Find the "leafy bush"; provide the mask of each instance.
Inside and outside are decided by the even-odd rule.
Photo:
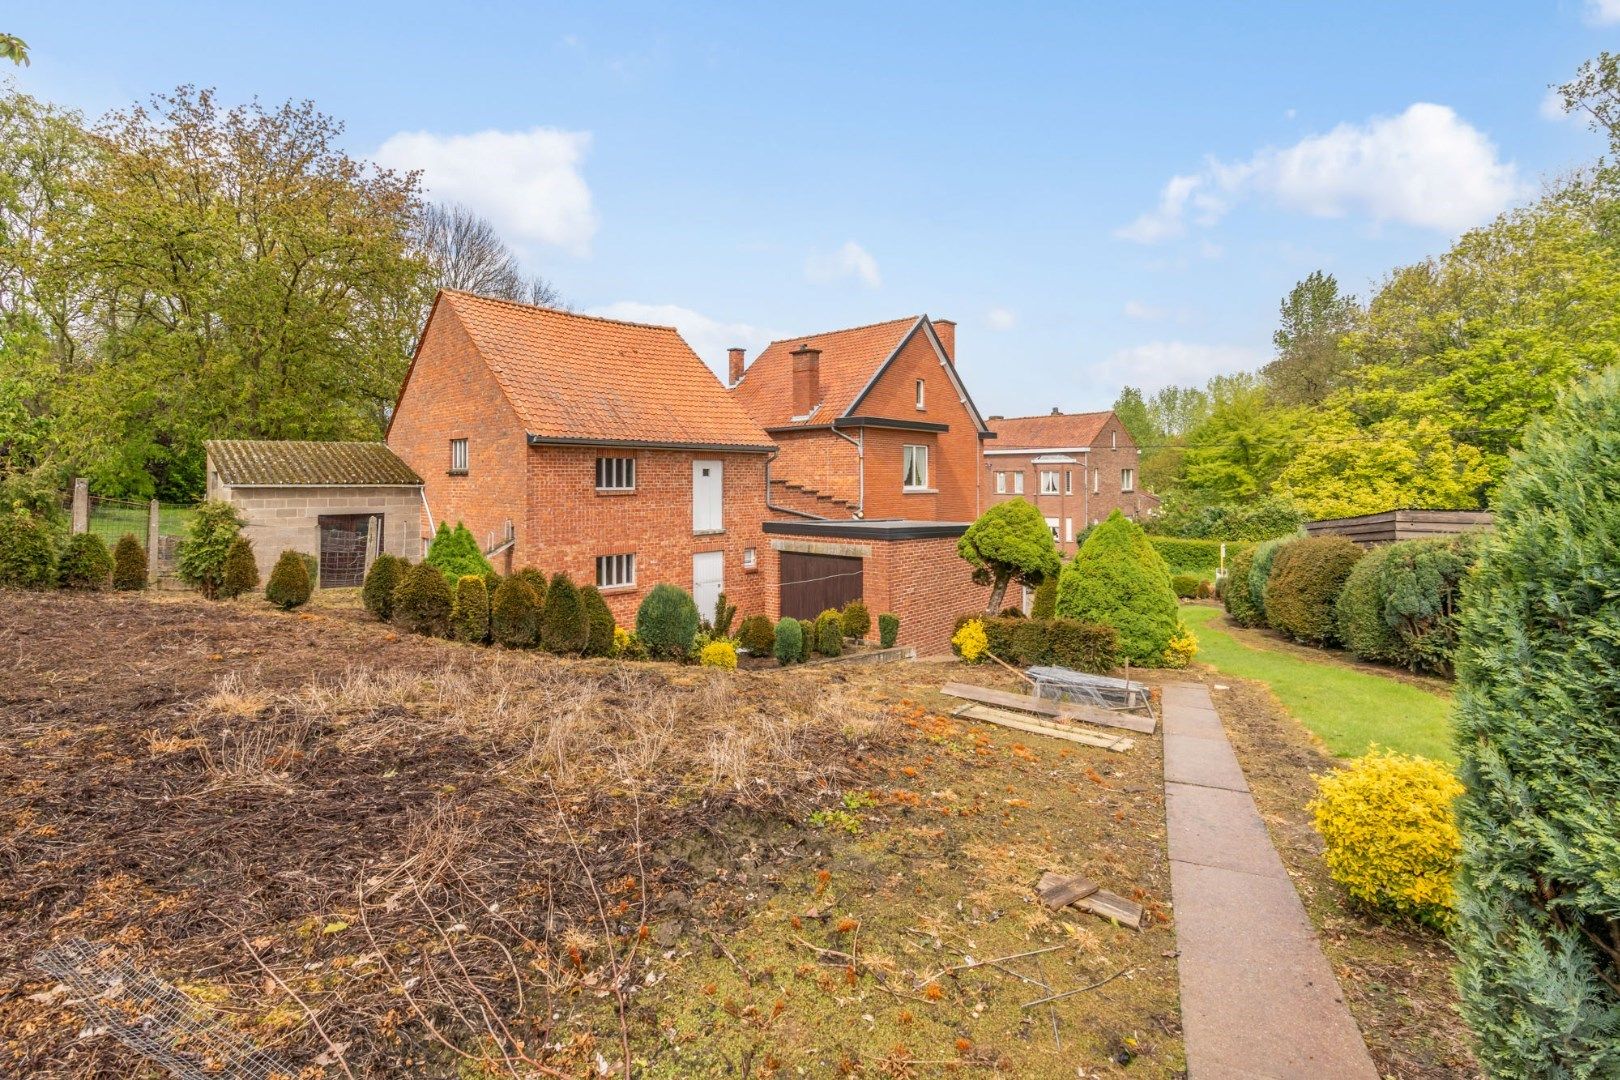
[[[1359,658],[1370,661],[1383,662],[1393,661],[1400,655],[1402,647],[1400,637],[1385,618],[1385,590],[1383,570],[1397,544],[1372,548],[1352,568],[1339,595],[1335,608],[1338,640]]]
[[[56,580],[56,545],[52,532],[44,519],[19,506],[0,518],[0,586],[35,589],[50,588]]]
[[[1116,510],[1095,530],[1060,577],[1056,610],[1061,617],[1111,626],[1118,630],[1121,656],[1142,667],[1162,664],[1167,646],[1179,626],[1177,603],[1164,562],[1151,547],[1138,525]]]
[[[775,642],[775,633],[771,621],[765,615],[755,615],[744,618],[739,629],[739,643],[752,655],[762,657],[772,654]]]
[[[391,618],[393,610],[393,597],[401,576],[410,565],[399,557],[386,553],[380,553],[375,558],[365,577],[362,588],[362,600],[367,610],[380,620],[387,621]]]
[[[460,577],[470,574],[484,576],[493,572],[493,568],[483,554],[476,539],[463,523],[459,522],[453,527],[441,521],[423,561],[440,569],[449,581],[458,581]]]
[[[585,653],[590,656],[605,657],[615,654],[615,619],[600,591],[593,585],[585,585],[578,590],[586,616],[588,631]]]
[[[897,616],[889,613],[883,613],[878,616],[878,623],[880,639],[880,647],[886,649],[895,647],[898,637],[900,621]]]
[[[692,596],[683,589],[668,583],[660,583],[651,589],[637,611],[636,634],[652,656],[660,658],[684,659],[690,651],[701,622]]]
[[[870,632],[872,623],[868,609],[862,601],[857,599],[848,602],[841,613],[843,633],[845,637],[863,641]]]
[[[1478,533],[1401,542],[1390,546],[1381,577],[1384,621],[1395,631],[1399,644],[1391,659],[1415,671],[1424,670],[1447,675],[1452,669],[1458,634],[1457,615],[1462,582],[1476,559],[1481,541]]]
[[[798,620],[791,618],[781,618],[774,628],[773,652],[780,664],[785,666],[803,661],[804,648],[803,631]]]
[[[62,588],[97,590],[105,589],[109,584],[113,568],[113,560],[103,540],[95,533],[81,533],[70,536],[59,562],[57,578],[58,583]]]
[[[243,522],[233,504],[219,500],[205,500],[194,508],[187,535],[177,546],[177,574],[182,581],[199,589],[205,598],[217,599],[223,576],[224,564],[234,540],[239,534]]]
[[[440,569],[424,561],[410,566],[401,577],[395,591],[393,602],[393,620],[405,629],[416,633],[440,637],[447,636],[453,600],[449,585]]]
[[[1254,550],[1248,578],[1250,602],[1255,613],[1255,620],[1251,625],[1267,625],[1269,620],[1266,608],[1266,598],[1274,559],[1281,548],[1294,541],[1295,536],[1262,542]]]
[[[951,644],[955,653],[968,663],[977,663],[984,659],[989,650],[989,643],[985,628],[984,621],[978,618],[967,618],[952,636]]]
[[[1446,766],[1432,760],[1376,750],[1318,779],[1319,795],[1309,806],[1325,845],[1324,858],[1332,877],[1360,904],[1443,928],[1450,921],[1454,899],[1453,885],[1462,844],[1453,813],[1453,803],[1464,790]]]
[[[736,670],[738,662],[736,649],[729,640],[721,639],[712,641],[703,647],[699,653],[699,663],[703,666],[717,667],[729,670]]]
[[[112,585],[115,590],[134,591],[146,588],[148,583],[147,570],[147,552],[136,536],[127,532],[118,541],[113,550],[113,564]]]
[[[1239,626],[1251,627],[1259,624],[1262,617],[1260,610],[1255,603],[1249,584],[1249,580],[1256,552],[1251,549],[1241,552],[1232,559],[1222,585],[1221,596],[1228,617]]]
[[[485,580],[481,575],[468,574],[460,577],[456,583],[451,620],[451,635],[455,640],[468,643],[481,644],[488,640],[490,629],[490,598]]]
[[[1275,629],[1299,641],[1315,644],[1329,644],[1337,640],[1336,602],[1347,578],[1364,550],[1343,536],[1327,535],[1301,539],[1283,546],[1276,554],[1270,576],[1266,604],[1268,622]]]
[[[256,589],[261,582],[251,541],[239,533],[232,541],[222,568],[219,590],[220,598],[228,599],[243,595]]]
[[[584,652],[590,641],[590,625],[579,591],[566,573],[558,572],[551,578],[540,619],[540,644],[547,651],[559,654],[576,655]]]
[[[958,553],[974,568],[973,582],[992,587],[986,611],[993,613],[999,609],[1009,583],[1016,579],[1034,587],[1059,573],[1062,566],[1050,528],[1037,508],[1022,498],[1014,498],[991,506],[965,532],[958,542]]]
[[[286,550],[281,554],[273,568],[265,589],[265,600],[284,610],[291,610],[309,602],[313,586],[306,558],[296,551]]]
[[[1163,667],[1177,669],[1188,667],[1198,651],[1197,639],[1185,625],[1181,625],[1166,646],[1163,663]]]
[[[1059,577],[1055,575],[1046,579],[1035,589],[1031,606],[1030,617],[1037,619],[1049,619],[1054,618]]]
[[[1190,574],[1175,574],[1172,578],[1172,589],[1177,597],[1183,599],[1197,598],[1200,590],[1201,579]]]
[[[1575,387],[1529,433],[1495,496],[1495,534],[1481,542],[1479,559],[1463,586],[1455,741],[1465,793],[1458,805],[1464,850],[1453,945],[1459,953],[1462,1009],[1485,1073],[1499,1076],[1608,1077],[1620,1074],[1620,980],[1615,955],[1620,936],[1620,724],[1620,633],[1620,562],[1614,545],[1620,534],[1620,368],[1613,367]]]
[[[801,630],[801,649],[799,657],[800,662],[808,661],[815,651],[816,633],[816,624],[813,620],[798,619]]]
[[[530,579],[518,574],[502,579],[491,598],[491,636],[496,643],[512,648],[533,648],[539,643],[539,615],[540,603]]]
[[[815,620],[815,649],[821,656],[836,657],[842,655],[844,633],[841,613],[835,609],[826,609]]]

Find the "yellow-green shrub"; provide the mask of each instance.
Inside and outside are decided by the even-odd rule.
[[[1454,881],[1460,854],[1460,837],[1452,806],[1464,789],[1446,765],[1424,758],[1375,750],[1318,779],[1319,795],[1309,806],[1326,847],[1324,857],[1331,875],[1357,903],[1443,928],[1450,922],[1454,900]]]
[[[703,647],[699,654],[699,663],[703,666],[712,666],[732,670],[737,668],[738,660],[735,646],[728,640],[712,641]]]
[[[1198,642],[1191,632],[1184,624],[1180,624],[1166,647],[1163,663],[1165,667],[1178,669],[1187,667],[1198,652]]]
[[[953,648],[960,657],[970,663],[977,663],[988,651],[988,641],[982,621],[976,618],[967,620],[956,632],[951,641]]]

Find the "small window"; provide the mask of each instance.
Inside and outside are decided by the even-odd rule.
[[[925,380],[917,379],[915,385],[915,406],[918,411],[923,411],[925,408]]]
[[[928,447],[924,445],[904,445],[903,450],[903,489],[908,490],[922,490],[928,488]]]
[[[450,474],[465,475],[468,471],[468,439],[462,438],[450,440]]]
[[[635,489],[635,459],[631,457],[597,457],[596,462],[596,488],[600,491],[629,491]]]
[[[1060,522],[1058,518],[1044,518],[1051,531],[1054,542],[1061,540],[1060,531]]]
[[[1007,473],[1000,471],[995,472],[995,489],[997,494],[1005,494],[1007,489]]]
[[[1040,495],[1058,495],[1060,491],[1059,483],[1060,479],[1058,472],[1054,470],[1050,471],[1044,470],[1039,473],[1040,489]]]
[[[1121,492],[1130,492],[1134,491],[1134,470],[1130,469],[1121,469]]]
[[[1075,539],[1074,528],[1074,523],[1072,518],[1067,518],[1065,521],[1066,539],[1068,543],[1073,543]]]
[[[1093,482],[1092,489],[1093,494],[1100,494],[1100,470],[1097,470],[1092,473]]]
[[[635,585],[635,555],[631,553],[600,556],[596,557],[596,586],[601,589],[629,587]]]
[[[1067,469],[1064,472],[1064,482],[1065,494],[1070,495],[1074,495],[1073,474],[1073,470]]]
[[[745,569],[754,569],[757,565],[757,548],[749,547],[744,549],[742,557],[742,564]]]
[[[1111,449],[1117,450],[1118,448],[1117,432],[1111,432]]]
[[[1015,494],[1023,494],[1024,490],[1024,475],[1022,471],[1012,473],[1013,483],[1013,490]]]

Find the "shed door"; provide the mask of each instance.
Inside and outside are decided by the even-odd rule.
[[[724,553],[720,551],[695,553],[693,557],[693,598],[700,616],[705,619],[712,619],[716,609],[718,600],[724,589]]]
[[[723,532],[723,463],[719,460],[698,459],[693,461],[693,533]]]
[[[318,519],[319,541],[319,575],[318,584],[320,588],[357,587],[363,584],[366,568],[373,519],[377,521],[379,536],[381,519],[379,515],[321,515]]]
[[[803,619],[813,619],[825,609],[840,609],[851,600],[863,598],[863,560],[858,557],[825,555],[783,551],[779,560],[781,577],[780,600],[782,616]]]

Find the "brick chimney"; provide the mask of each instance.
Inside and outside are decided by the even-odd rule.
[[[806,416],[821,400],[821,389],[819,383],[819,368],[820,350],[805,344],[791,352],[793,380],[793,416]]]
[[[728,386],[736,386],[743,377],[745,366],[745,350],[741,347],[730,347],[728,351]]]
[[[1051,415],[1057,416],[1058,415],[1062,415],[1059,407],[1055,406],[1051,409]]]
[[[943,347],[949,362],[954,366],[955,360],[955,345],[956,321],[941,318],[930,320]]]

